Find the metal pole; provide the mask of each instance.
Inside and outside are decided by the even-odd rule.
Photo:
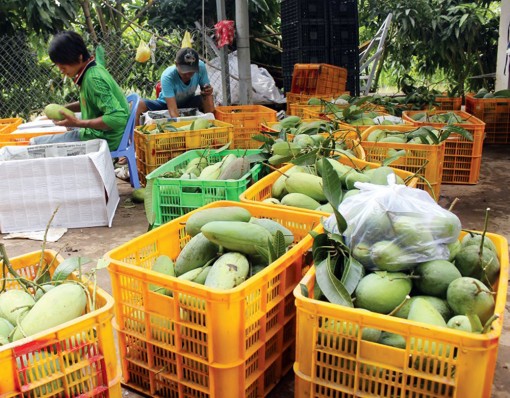
[[[239,77],[239,100],[240,104],[252,104],[252,87],[250,63],[251,63],[250,55],[249,34],[249,23],[248,0],[236,0],[235,4],[236,8],[235,12],[236,18],[236,34]]]
[[[221,78],[222,76],[222,105],[231,105],[230,79],[229,69],[228,54],[228,50],[224,45],[220,50]],[[217,16],[217,21],[226,20],[225,0],[216,0]]]

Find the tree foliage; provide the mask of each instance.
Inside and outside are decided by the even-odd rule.
[[[492,73],[496,68],[494,55],[497,50],[499,16],[490,2],[451,0],[360,0],[360,25],[365,27],[365,39],[374,34],[381,23],[389,13],[393,12],[393,17],[384,58],[387,68],[401,75],[413,72],[420,76],[430,78],[438,72],[446,76],[448,86],[461,92],[468,88],[473,89],[483,84],[482,80],[468,80],[471,76]]]

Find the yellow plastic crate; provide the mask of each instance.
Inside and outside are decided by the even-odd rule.
[[[503,236],[488,233],[496,245],[501,266],[499,281],[494,287],[496,292],[495,313],[501,317],[493,323],[494,329],[486,334],[477,334],[429,325],[367,311],[345,307],[305,297],[302,293],[301,286],[305,286],[313,294],[315,282],[315,267],[311,268],[294,292],[297,310],[296,361],[294,365],[296,398],[321,397],[396,397],[471,398],[490,397],[503,321],[508,285],[508,242]],[[405,350],[362,340],[360,332],[356,337],[355,329],[373,328],[398,334],[404,337],[407,343]],[[443,355],[425,354],[419,347],[411,349],[411,338],[423,339],[422,347],[432,346],[445,347]],[[322,325],[333,324],[340,326],[327,328]]]
[[[296,211],[316,214],[318,213],[324,215],[324,213],[320,213],[315,211],[291,206],[285,206],[278,204],[266,203],[262,203],[263,200],[272,197],[272,186],[281,175],[294,166],[293,164],[285,164],[279,171],[275,171],[255,183],[240,195],[240,201],[247,203],[254,203],[272,208],[288,208]],[[339,162],[343,164],[361,169],[368,166],[371,168],[379,168],[381,164],[371,163],[355,158],[349,158],[346,156],[339,157]],[[395,173],[396,174],[405,180],[413,175],[412,173],[398,169],[394,169]],[[407,186],[412,187],[416,187],[418,180],[415,176],[407,182]]]
[[[337,142],[344,141],[347,148],[351,149],[355,156],[360,159],[365,159],[365,155],[364,150],[360,144],[360,134],[356,131],[351,128],[345,128],[345,126],[340,126],[338,130],[332,131],[332,133]],[[272,122],[274,123],[261,124],[261,131],[273,134],[277,134],[279,132],[272,127],[279,122]],[[309,122],[320,121],[324,119],[314,118],[316,119],[302,119],[302,122],[307,123]],[[288,133],[287,135],[287,139],[292,142],[295,136],[295,135]],[[320,133],[324,137],[329,137],[329,133]],[[328,119],[328,123],[332,121]]]
[[[135,129],[134,138],[138,172],[140,181],[142,185],[146,185],[146,176],[160,166],[177,156],[193,149],[219,148],[233,141],[233,125],[217,120],[212,120],[213,127],[206,129],[188,131],[168,132],[153,134],[145,134],[139,130],[140,126]],[[178,128],[191,122],[176,122],[171,124]]]
[[[464,138],[459,134],[451,134],[445,142],[445,150],[443,170],[442,183],[451,184],[477,184],[479,179],[482,158],[483,142],[485,134],[485,123],[471,114],[461,111],[436,111],[432,112],[427,112],[428,115],[448,113],[454,113],[467,121],[464,123],[459,123],[453,124],[465,129],[471,133],[473,137],[473,142]],[[444,123],[436,123],[418,122],[412,119],[412,116],[418,113],[424,113],[421,111],[404,111],[402,117],[405,122],[417,126],[430,126],[440,128],[447,125]]]
[[[276,111],[270,108],[260,105],[240,105],[236,106],[217,106],[214,112],[216,119],[233,125],[234,132],[232,149],[256,149],[260,147],[261,143],[251,139],[255,135],[260,134],[260,127],[261,123],[272,122],[277,120]]]
[[[113,317],[113,298],[100,288],[95,287],[96,297],[96,309],[91,311],[71,321],[23,339],[0,347],[0,397],[75,397],[82,396],[93,397],[116,398],[121,397],[121,370],[117,358],[111,321]],[[10,259],[11,265],[22,276],[31,280],[37,275],[42,253],[38,251]],[[50,266],[50,272],[54,271],[63,258],[54,251],[46,250],[41,264]],[[21,289],[17,283],[7,280],[6,289]],[[89,294],[94,295],[94,286],[89,285]],[[13,277],[7,273],[6,278]]]
[[[151,271],[151,266],[159,255],[165,254],[174,260],[190,238],[185,232],[185,222],[196,210],[148,232],[107,253],[104,257],[110,262],[109,269],[115,301],[116,327],[119,333],[119,343],[125,385],[150,396],[198,397],[220,398],[264,397],[292,366],[295,349],[295,312],[293,290],[305,272],[311,260],[307,255],[312,243],[311,230],[321,231],[320,214],[304,214],[283,208],[273,209],[257,205],[219,200],[200,209],[238,206],[249,210],[253,216],[276,220],[293,232],[295,245],[283,256],[236,288],[225,291],[218,290]],[[172,297],[151,291],[148,284],[154,284],[173,291]]]
[[[3,118],[5,119],[0,119],[0,134],[6,134],[11,133],[11,132],[16,130],[18,125],[22,124],[23,120],[20,118]],[[0,139],[0,141],[4,141],[6,140]]]
[[[399,169],[408,171],[414,174],[417,173],[425,178],[430,185],[420,178],[416,187],[426,191],[437,201],[439,198],[443,171],[443,167],[445,152],[445,145],[444,141],[439,145],[414,144],[406,143],[371,142],[366,140],[370,133],[377,129],[404,133],[410,131],[414,130],[418,127],[407,125],[384,125],[382,126],[372,126],[363,132],[361,136],[362,140],[361,144],[365,151],[366,157],[366,161],[380,163],[391,156],[387,153],[391,150],[406,150],[406,155],[392,162],[390,166]]]

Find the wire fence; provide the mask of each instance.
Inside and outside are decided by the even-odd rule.
[[[47,57],[47,42],[45,48],[41,49],[41,40],[36,43],[24,34],[13,36],[0,35],[0,118],[19,116],[27,120],[38,114],[49,103],[63,104],[78,100],[78,87],[69,79],[64,78]],[[99,44],[105,48],[106,67],[126,94],[135,92],[146,98],[155,98],[155,86],[165,68],[174,64],[175,55],[186,31],[175,29],[172,33],[158,40],[154,58],[145,63],[139,63],[134,60],[138,44],[133,38],[125,39],[117,35],[104,36],[95,43],[88,42],[89,51],[93,52]],[[211,40],[214,30],[188,30],[193,38],[193,46],[206,61],[216,57]]]

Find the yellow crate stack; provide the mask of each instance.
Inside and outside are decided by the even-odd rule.
[[[296,361],[294,365],[296,398],[320,397],[361,396],[414,397],[423,396],[439,398],[457,397],[468,398],[489,397],[495,370],[498,345],[502,330],[508,284],[508,243],[505,238],[488,232],[488,237],[496,244],[501,267],[499,281],[494,287],[496,294],[495,313],[501,316],[493,324],[493,330],[485,334],[478,334],[424,324],[363,310],[336,305],[304,296],[304,289],[313,295],[315,283],[315,267],[311,268],[294,292],[297,310]],[[372,328],[398,334],[406,340],[406,347],[402,349],[363,340],[358,332],[365,328]],[[431,354],[426,351],[428,347],[444,347]],[[414,339],[421,339],[422,344],[412,345]]]
[[[109,252],[105,257],[110,263],[109,268],[115,301],[115,327],[118,331],[124,382],[127,386],[150,396],[200,396],[214,398],[262,397],[267,395],[286,372],[292,368],[295,349],[295,310],[292,292],[310,264],[307,254],[312,245],[311,230],[321,231],[320,214],[297,213],[285,208],[272,209],[262,206],[219,200],[200,209],[239,206],[249,210],[254,217],[274,219],[293,232],[295,244],[287,253],[234,289],[222,291],[151,271],[151,266],[159,255],[165,254],[174,260],[190,238],[185,232],[185,222],[195,211],[176,219]],[[164,295],[150,290],[150,283],[171,291],[172,295]]]

